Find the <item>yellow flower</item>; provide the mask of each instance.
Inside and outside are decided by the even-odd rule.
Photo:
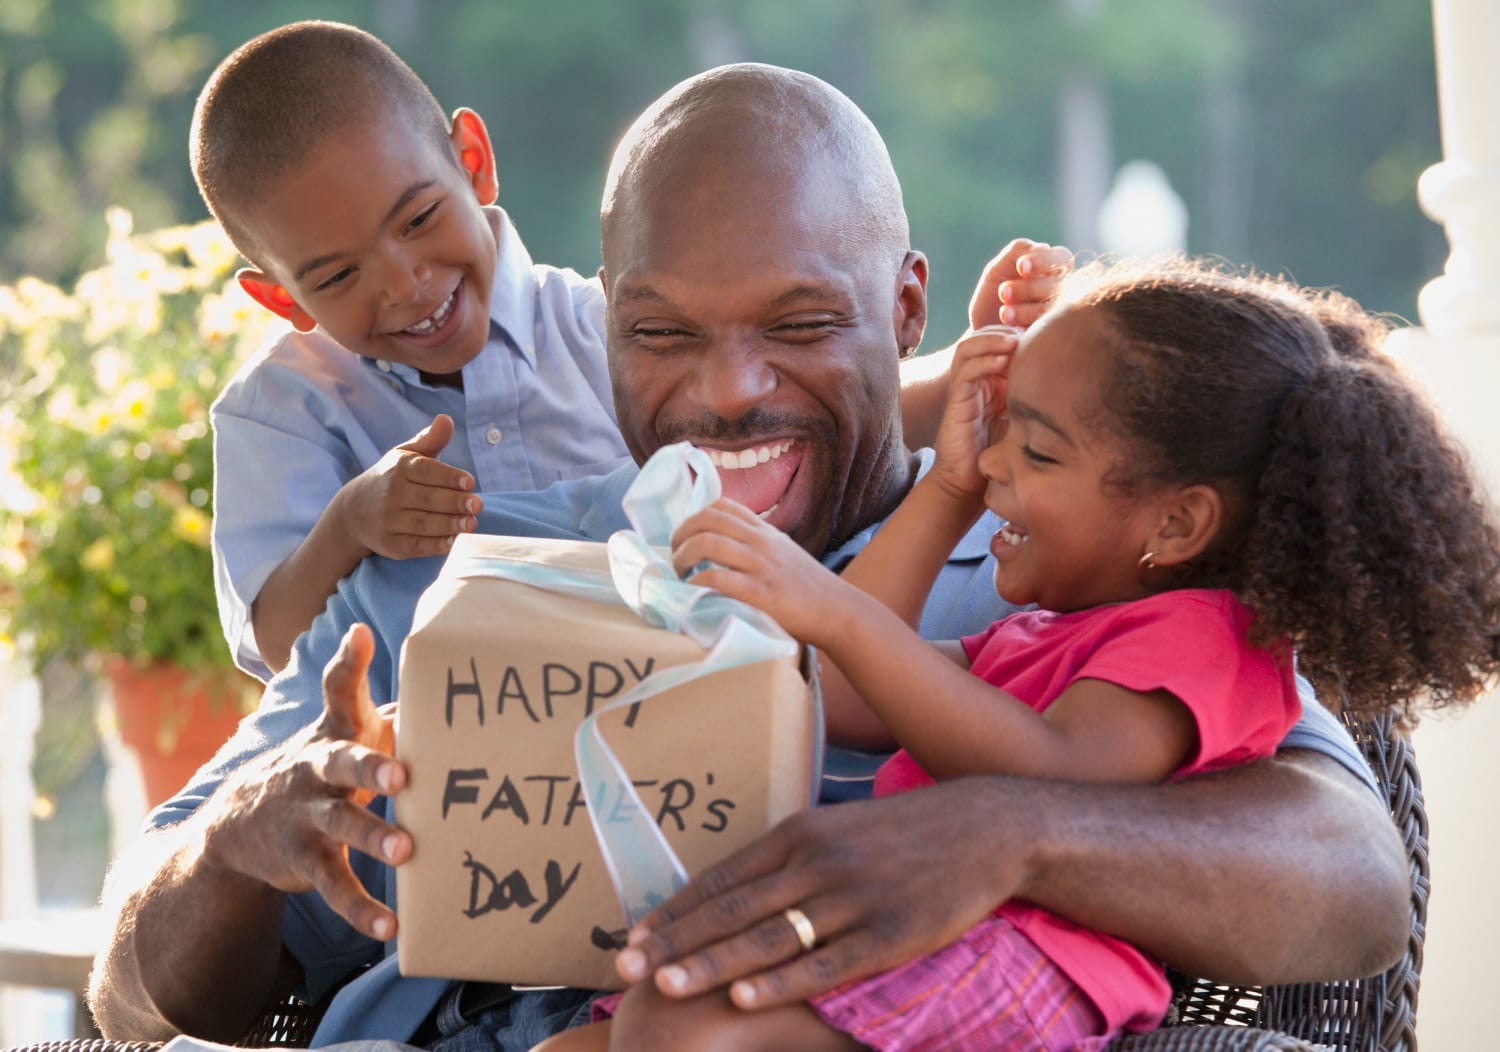
[[[47,416],[52,422],[64,427],[75,426],[79,415],[79,408],[75,391],[70,387],[64,387],[55,391],[47,402]]]
[[[236,249],[214,220],[207,220],[195,224],[177,227],[157,232],[152,239],[152,245],[162,251],[183,250],[192,266],[211,273],[218,273],[230,269],[239,258]]]
[[[237,283],[228,283],[221,293],[206,295],[201,304],[198,316],[198,332],[205,342],[215,343],[235,337],[245,331],[261,310]]]
[[[85,549],[80,558],[80,562],[84,569],[94,572],[101,572],[110,569],[115,563],[115,551],[112,539],[108,537],[102,537],[92,543]]]
[[[80,303],[55,286],[31,276],[22,276],[6,298],[0,300],[4,305],[4,316],[8,325],[13,323],[17,329],[34,326],[45,321],[73,320],[80,316]]]
[[[106,345],[95,351],[93,358],[95,381],[101,391],[114,391],[125,381],[130,365],[126,358],[116,346]]]
[[[209,543],[210,519],[200,510],[190,505],[181,505],[175,510],[173,526],[174,532],[183,539],[202,547],[207,547]]]

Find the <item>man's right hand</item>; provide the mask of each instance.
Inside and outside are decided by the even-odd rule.
[[[235,872],[287,893],[313,890],[359,931],[381,941],[393,936],[396,925],[395,913],[368,894],[350,869],[347,850],[351,847],[394,866],[408,860],[413,848],[409,834],[377,817],[364,806],[375,796],[397,793],[407,782],[404,767],[393,758],[393,707],[377,709],[369,695],[367,673],[373,653],[373,638],[367,625],[355,625],[350,629],[323,676],[324,714],[316,724],[237,770],[205,807],[212,809],[205,830],[205,860],[216,867]]]
[[[473,493],[475,479],[467,472],[436,459],[455,434],[452,418],[439,413],[428,427],[386,453],[379,462],[346,483],[337,496],[348,532],[363,550],[399,560],[445,554],[459,534],[474,531],[483,501]]]

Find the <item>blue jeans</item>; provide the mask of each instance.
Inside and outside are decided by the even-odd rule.
[[[440,1001],[435,1018],[441,1036],[429,1046],[435,1052],[527,1052],[533,1045],[558,1032],[588,1023],[594,992],[567,988],[519,992],[508,1001],[485,1011],[473,1020],[465,1019],[459,1009],[458,985]]]

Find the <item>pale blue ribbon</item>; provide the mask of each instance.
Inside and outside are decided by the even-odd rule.
[[[702,660],[657,671],[583,720],[575,734],[575,759],[596,838],[630,926],[688,881],[687,872],[640,799],[630,778],[603,737],[598,722],[602,716],[713,673],[770,659],[796,660],[799,645],[763,612],[707,588],[690,585],[678,578],[670,562],[670,537],[680,522],[720,498],[719,475],[705,453],[685,442],[660,448],[643,467],[621,502],[632,529],[618,531],[607,541],[610,573],[552,566],[499,557],[476,557],[454,569],[457,576],[494,576],[593,601],[627,605],[649,625],[688,636],[709,651]],[[815,798],[821,764],[822,708],[816,706],[811,786]],[[624,802],[605,818],[601,812],[610,797]]]

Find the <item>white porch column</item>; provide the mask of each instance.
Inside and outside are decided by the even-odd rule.
[[[1396,334],[1392,347],[1434,395],[1449,425],[1467,445],[1495,503],[1500,503],[1500,242],[1500,126],[1491,111],[1500,93],[1500,5],[1492,0],[1433,0],[1443,161],[1424,172],[1417,187],[1424,210],[1445,228],[1452,249],[1443,274],[1423,288],[1418,302],[1424,328]],[[1488,980],[1500,934],[1500,900],[1494,893],[1494,874],[1500,855],[1493,833],[1493,805],[1500,797],[1500,699],[1490,695],[1457,718],[1429,717],[1414,736],[1431,822],[1432,891],[1417,1031],[1424,1052],[1454,1052],[1488,1046],[1494,1039],[1492,983]]]

